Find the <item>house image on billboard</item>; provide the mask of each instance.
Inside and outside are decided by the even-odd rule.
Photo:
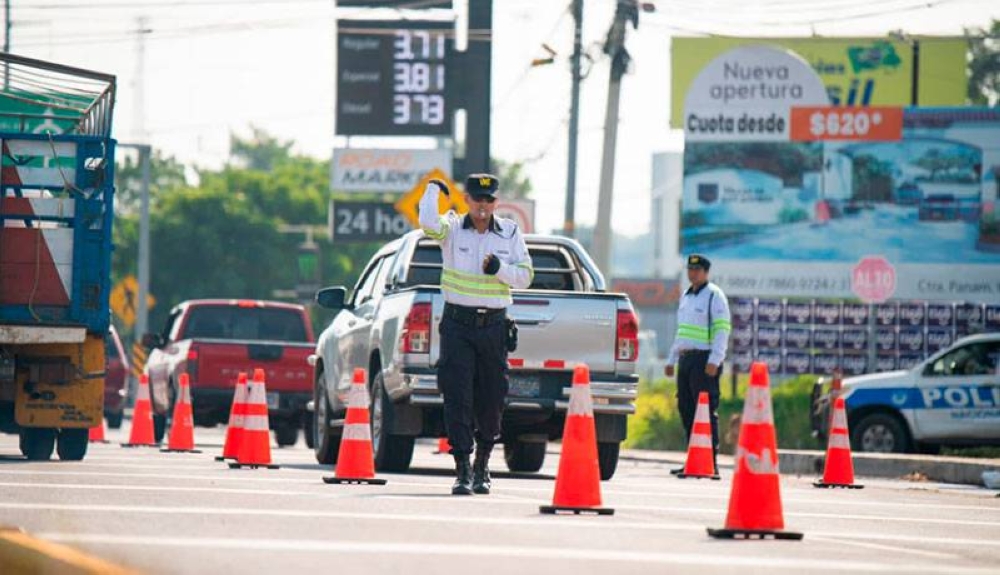
[[[784,186],[781,178],[756,170],[722,168],[703,171],[685,176],[682,203],[683,213],[700,213],[707,225],[766,225],[779,223],[779,213],[783,205]]]

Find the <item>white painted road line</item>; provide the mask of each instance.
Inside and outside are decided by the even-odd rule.
[[[213,551],[228,550],[282,552],[309,552],[381,555],[488,557],[499,559],[540,559],[611,562],[620,565],[624,563],[644,563],[706,567],[731,567],[781,569],[796,570],[848,571],[877,573],[890,572],[995,575],[995,569],[959,567],[950,562],[939,565],[930,565],[926,563],[892,564],[862,561],[806,559],[771,557],[741,557],[722,554],[647,552],[524,546],[376,542],[360,541],[297,540],[148,536],[136,536],[42,532],[38,536],[54,541],[79,544],[97,544],[114,546],[175,547],[189,550],[196,548],[209,549]]]

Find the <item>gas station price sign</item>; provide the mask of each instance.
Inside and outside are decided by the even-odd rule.
[[[413,21],[338,20],[338,30],[336,135],[399,136],[452,136],[452,111],[447,98],[448,56],[453,50],[453,23],[437,21]]]

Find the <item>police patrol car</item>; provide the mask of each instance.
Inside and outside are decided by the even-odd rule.
[[[883,452],[933,452],[943,445],[1000,445],[1000,333],[986,333],[963,338],[909,370],[866,375],[844,379],[841,393],[847,406],[852,449],[856,451]],[[812,403],[812,425],[815,434],[825,441],[831,395],[823,392],[822,378],[814,387]]]

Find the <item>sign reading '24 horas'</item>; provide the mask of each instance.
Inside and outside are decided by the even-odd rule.
[[[437,21],[398,21],[338,20],[338,32],[336,134],[341,135],[402,136],[446,136],[452,134],[452,112],[447,99],[448,56],[453,48],[453,23]]]

